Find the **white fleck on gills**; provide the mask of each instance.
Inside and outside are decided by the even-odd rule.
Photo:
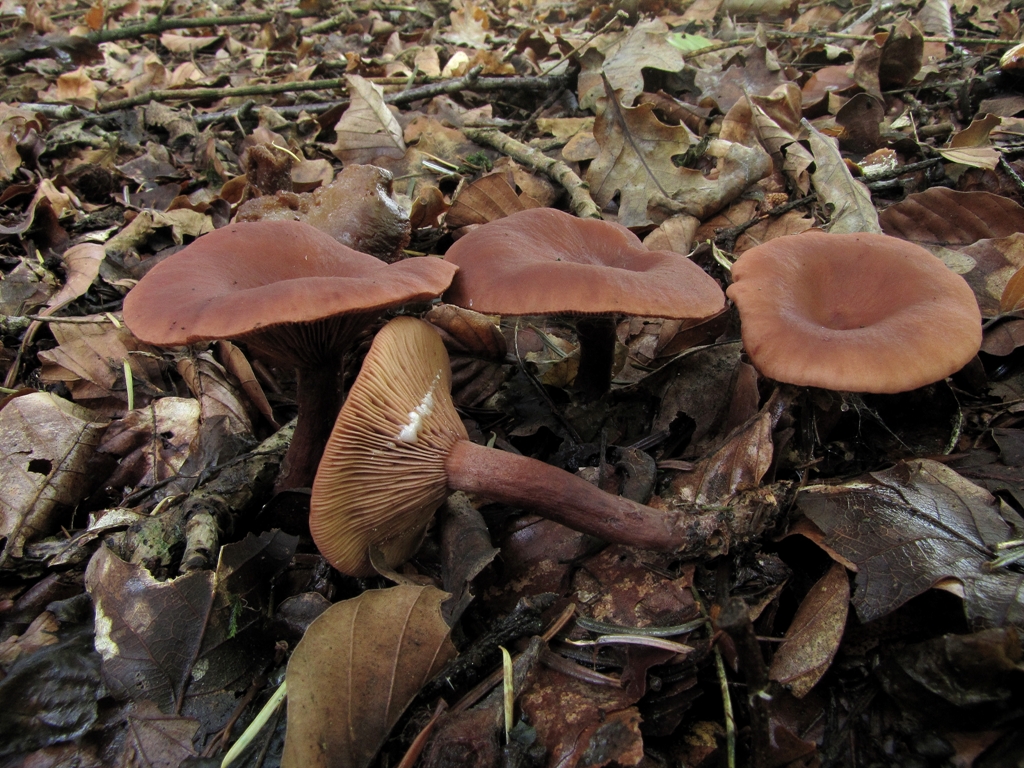
[[[401,442],[414,443],[418,441],[419,433],[423,424],[423,419],[431,414],[435,405],[434,392],[442,378],[440,370],[435,376],[428,390],[414,410],[408,413],[409,423],[403,426],[397,437]]]

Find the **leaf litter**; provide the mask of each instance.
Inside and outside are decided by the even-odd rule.
[[[869,19],[843,4],[716,2],[606,6],[415,2],[409,5],[302,3],[269,9],[243,1],[227,12],[199,1],[96,3],[71,9],[46,1],[0,8],[0,59],[8,77],[0,90],[0,357],[6,399],[0,402],[0,676],[0,744],[4,764],[181,765],[221,757],[287,678],[289,706],[266,713],[264,731],[242,736],[239,765],[320,764],[326,742],[335,765],[455,765],[473,753],[478,765],[918,764],[1001,765],[1019,761],[1024,479],[1021,282],[1020,109],[1009,50],[1022,33],[1017,10],[1003,2],[935,4]],[[237,343],[162,350],[136,340],[119,316],[123,295],[157,263],[230,220],[301,219],[382,260],[444,253],[455,237],[538,204],[603,217],[629,227],[651,247],[689,257],[727,287],[731,260],[756,244],[811,229],[884,233],[923,245],[970,284],[986,322],[981,355],[950,380],[905,395],[877,396],[777,388],[745,360],[734,310],[701,327],[653,318],[622,319],[616,331],[613,392],[595,403],[576,397],[577,337],[566,318],[495,318],[441,303],[404,308],[433,322],[451,355],[455,398],[472,440],[544,460],[667,513],[688,512],[701,539],[695,560],[609,543],[481,499],[453,497],[412,561],[367,581],[332,572],[307,537],[308,490],[271,491],[295,412],[295,374]],[[513,724],[506,735],[499,645],[513,651]],[[374,328],[346,361],[351,383]],[[337,729],[332,712],[352,713],[354,726]],[[441,671],[458,647],[459,672]]]

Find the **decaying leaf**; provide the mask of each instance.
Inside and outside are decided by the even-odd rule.
[[[155,768],[172,768],[181,764],[185,759],[197,757],[197,753],[192,744],[200,726],[199,722],[192,718],[179,717],[162,713],[156,705],[148,701],[141,701],[133,706],[128,716],[128,728],[121,756],[124,766],[151,766]]]
[[[199,719],[205,733],[219,728],[235,705],[237,694],[250,684],[253,676],[271,655],[272,641],[262,631],[269,603],[271,579],[286,566],[294,552],[298,539],[276,532],[269,532],[223,547],[216,571],[197,571],[160,583],[144,567],[124,562],[104,545],[93,557],[86,572],[86,587],[96,606],[96,647],[103,658],[104,680],[114,697],[136,701],[152,700],[164,714],[184,714]]]
[[[849,583],[845,567],[835,562],[827,573],[815,584],[802,602],[786,634],[785,640],[774,656],[769,672],[770,678],[787,686],[796,697],[801,698],[809,692],[828,669],[838,649],[845,628],[850,595]]]
[[[0,474],[3,478],[3,492],[0,496],[0,537],[6,539],[0,562],[20,557],[27,542],[54,529],[57,525],[56,515],[63,510],[70,510],[90,491],[92,478],[88,467],[106,425],[87,409],[46,392],[37,392],[12,399],[0,412]]]
[[[939,463],[925,459],[901,462],[892,468],[843,485],[806,488],[798,497],[797,507],[825,533],[825,543],[857,566],[856,590],[852,601],[863,621],[881,617],[931,587],[956,585],[963,597],[967,615],[974,627],[1024,625],[1024,575],[1006,569],[989,569],[999,543],[1023,537],[1024,521],[1004,503]]]
[[[331,151],[344,163],[370,163],[377,157],[403,158],[406,149],[402,130],[395,116],[384,102],[381,87],[357,75],[350,75],[346,77],[351,97],[350,105],[335,127],[337,140]]]
[[[363,768],[369,765],[395,722],[418,691],[455,653],[446,623],[441,619],[440,604],[448,595],[432,587],[399,586],[384,590],[370,590],[357,597],[334,604],[311,625],[289,660],[287,676],[288,692],[288,726],[282,765],[286,768],[329,765],[338,768]]]

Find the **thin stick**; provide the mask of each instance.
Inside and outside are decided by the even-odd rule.
[[[588,185],[565,163],[548,157],[538,150],[515,140],[495,129],[465,127],[462,132],[473,142],[490,146],[529,168],[545,174],[565,188],[570,198],[570,207],[576,215],[582,218],[601,218],[600,210],[591,198]]]

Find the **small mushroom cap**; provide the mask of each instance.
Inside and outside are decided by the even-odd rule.
[[[555,209],[534,207],[485,224],[459,239],[446,253],[445,260],[461,268],[444,298],[446,302],[486,313],[509,315],[569,313],[576,314],[623,314],[680,319],[707,318],[724,309],[724,296],[718,284],[691,261],[680,254],[648,250],[628,229],[614,223],[593,219],[581,219]]]
[[[411,258],[390,265],[340,244],[328,235],[307,224],[291,221],[263,221],[232,224],[206,235],[154,267],[128,294],[124,303],[124,319],[135,336],[148,343],[165,346],[179,346],[205,340],[242,337],[266,333],[267,329],[346,315],[371,314],[400,304],[437,297],[449,284],[456,268],[436,258]]]
[[[816,230],[778,238],[744,252],[734,265],[728,295],[739,309],[744,347],[756,368],[769,378],[798,385],[857,392],[892,393],[911,390],[942,379],[966,365],[978,351],[981,341],[981,316],[975,297],[966,282],[925,249],[897,238],[872,233],[832,234]]]
[[[368,555],[371,543],[381,550],[388,565],[394,567],[409,558],[418,547],[429,520],[448,494],[445,460],[456,441],[469,439],[451,401],[449,360],[440,336],[429,324],[411,317],[399,317],[386,324],[376,337],[343,406],[326,447],[313,487],[309,520],[312,536],[321,553],[338,570],[357,577],[375,574]]]

